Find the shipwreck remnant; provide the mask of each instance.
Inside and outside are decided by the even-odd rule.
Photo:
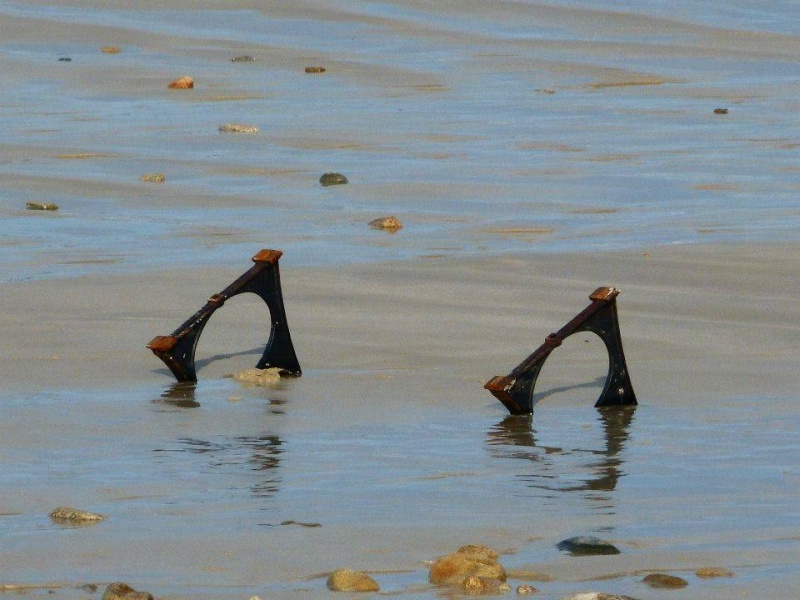
[[[594,407],[602,407],[638,404],[629,376],[623,351],[615,298],[621,293],[619,289],[612,287],[600,287],[589,296],[592,303],[557,332],[549,335],[541,346],[506,376],[495,376],[485,384],[484,388],[491,392],[513,415],[523,415],[532,413],[534,402],[534,389],[536,381],[547,358],[569,336],[578,332],[588,331],[596,334],[604,341],[609,357],[609,369],[604,388]]]
[[[291,339],[285,312],[281,288],[278,262],[283,253],[279,250],[263,249],[252,257],[254,265],[225,289],[209,298],[208,302],[170,335],[154,337],[146,346],[168,366],[178,381],[196,381],[195,352],[200,335],[213,313],[232,297],[245,292],[252,292],[262,298],[269,308],[271,319],[271,331],[263,355],[255,367],[259,369],[277,368],[294,376],[301,376],[301,369]]]

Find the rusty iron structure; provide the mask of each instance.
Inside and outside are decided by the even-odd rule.
[[[204,306],[187,320],[170,335],[154,337],[146,346],[167,365],[179,382],[196,381],[195,352],[200,335],[212,315],[229,299],[241,293],[250,292],[262,298],[269,308],[271,319],[271,332],[263,354],[255,368],[278,368],[293,376],[300,376],[302,372],[290,336],[282,295],[278,262],[283,253],[278,250],[263,249],[251,258],[255,265],[219,293],[212,295]]]
[[[609,357],[609,369],[603,390],[594,406],[601,407],[628,405],[636,405],[637,401],[629,376],[623,351],[615,298],[621,293],[619,289],[612,287],[600,287],[589,296],[592,303],[557,332],[549,335],[541,346],[506,376],[495,376],[485,384],[484,388],[492,393],[509,411],[512,415],[527,415],[533,412],[535,384],[545,362],[552,352],[568,337],[575,333],[588,331],[596,334],[604,341]]]

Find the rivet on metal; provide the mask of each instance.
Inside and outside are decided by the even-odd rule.
[[[255,265],[219,293],[212,295],[203,307],[168,336],[156,336],[146,346],[167,365],[179,382],[196,381],[195,352],[200,335],[213,313],[232,297],[245,292],[254,293],[263,299],[269,308],[271,319],[271,330],[264,352],[256,367],[262,369],[276,367],[294,376],[301,376],[301,369],[295,353],[288,327],[282,295],[278,262],[283,253],[278,250],[263,249],[252,258]]]
[[[637,400],[629,377],[623,350],[615,298],[621,293],[619,289],[612,287],[600,287],[589,296],[592,303],[557,332],[549,335],[541,346],[507,375],[494,377],[485,384],[484,388],[491,392],[513,415],[524,415],[533,413],[534,397],[534,389],[536,381],[547,358],[566,338],[575,333],[584,331],[593,332],[604,341],[609,357],[609,370],[603,390],[594,406],[599,407],[629,405],[637,405]]]

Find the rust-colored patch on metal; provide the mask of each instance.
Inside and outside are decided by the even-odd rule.
[[[271,319],[270,333],[264,352],[256,369],[277,368],[293,376],[301,376],[301,369],[294,350],[287,322],[282,295],[278,262],[283,253],[278,250],[263,249],[252,258],[254,265],[234,282],[219,293],[211,296],[203,307],[168,336],[156,336],[146,346],[167,365],[179,382],[196,381],[195,352],[199,338],[206,324],[216,310],[223,306],[228,299],[241,293],[251,292],[262,298],[269,308]]]
[[[595,406],[600,407],[628,405],[636,405],[637,401],[630,380],[623,351],[615,298],[621,293],[617,287],[598,287],[589,297],[591,304],[577,315],[557,332],[549,335],[541,346],[506,376],[496,376],[489,380],[483,387],[492,393],[513,415],[531,414],[533,410],[535,383],[547,358],[568,337],[577,332],[588,331],[595,333],[603,340],[609,355],[609,369],[604,388]]]

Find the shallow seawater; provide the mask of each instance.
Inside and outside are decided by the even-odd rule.
[[[796,167],[800,60],[797,37],[785,28],[797,14],[797,4],[737,2],[711,8],[706,3],[682,2],[668,9],[644,0],[624,5],[580,2],[509,2],[490,7],[482,3],[392,2],[316,4],[247,3],[130,2],[120,9],[91,2],[6,2],[0,9],[6,27],[0,45],[4,90],[0,105],[3,141],[0,151],[3,280],[151,269],[177,263],[229,264],[265,246],[284,250],[289,264],[312,265],[444,255],[592,250],[715,241],[796,241],[800,172]],[[394,213],[406,226],[395,235],[369,229],[369,220]],[[43,216],[23,209],[27,200],[57,202],[59,212]],[[351,183],[322,189],[317,179],[328,171],[344,172]],[[220,134],[219,125],[232,122],[258,126],[259,134]],[[187,73],[197,81],[194,90],[167,90],[167,82]],[[164,172],[164,184],[142,183],[141,175]],[[119,55],[99,52],[108,43],[121,47]],[[235,64],[230,58],[246,53],[257,60]],[[308,65],[327,67],[322,75],[305,74]]]
[[[114,392],[29,394],[3,399],[3,485],[0,493],[3,578],[12,583],[63,583],[60,595],[81,597],[75,586],[124,579],[161,597],[242,598],[250,595],[316,597],[327,593],[319,565],[330,571],[343,565],[373,571],[384,592],[431,599],[447,593],[428,586],[425,562],[466,543],[486,543],[506,553],[501,558],[516,586],[531,572],[547,573],[553,581],[535,583],[546,599],[593,588],[640,597],[659,597],[640,582],[644,572],[665,571],[687,578],[692,597],[721,598],[762,589],[770,597],[768,581],[784,590],[797,583],[796,499],[799,487],[800,418],[793,399],[734,399],[709,403],[684,398],[626,409],[592,409],[596,388],[578,386],[565,398],[544,397],[532,418],[510,416],[482,390],[438,374],[318,371],[265,388],[243,386],[230,379],[208,380],[193,386],[152,385]],[[614,542],[621,555],[574,558],[554,548],[560,540],[576,535],[594,535]],[[81,529],[51,523],[47,513],[58,505],[72,505],[108,515],[106,521]],[[729,567],[738,577],[722,580],[700,580],[693,570],[709,565]],[[387,379],[415,379],[413,397],[394,397]],[[450,395],[425,394],[425,390],[452,390]]]

